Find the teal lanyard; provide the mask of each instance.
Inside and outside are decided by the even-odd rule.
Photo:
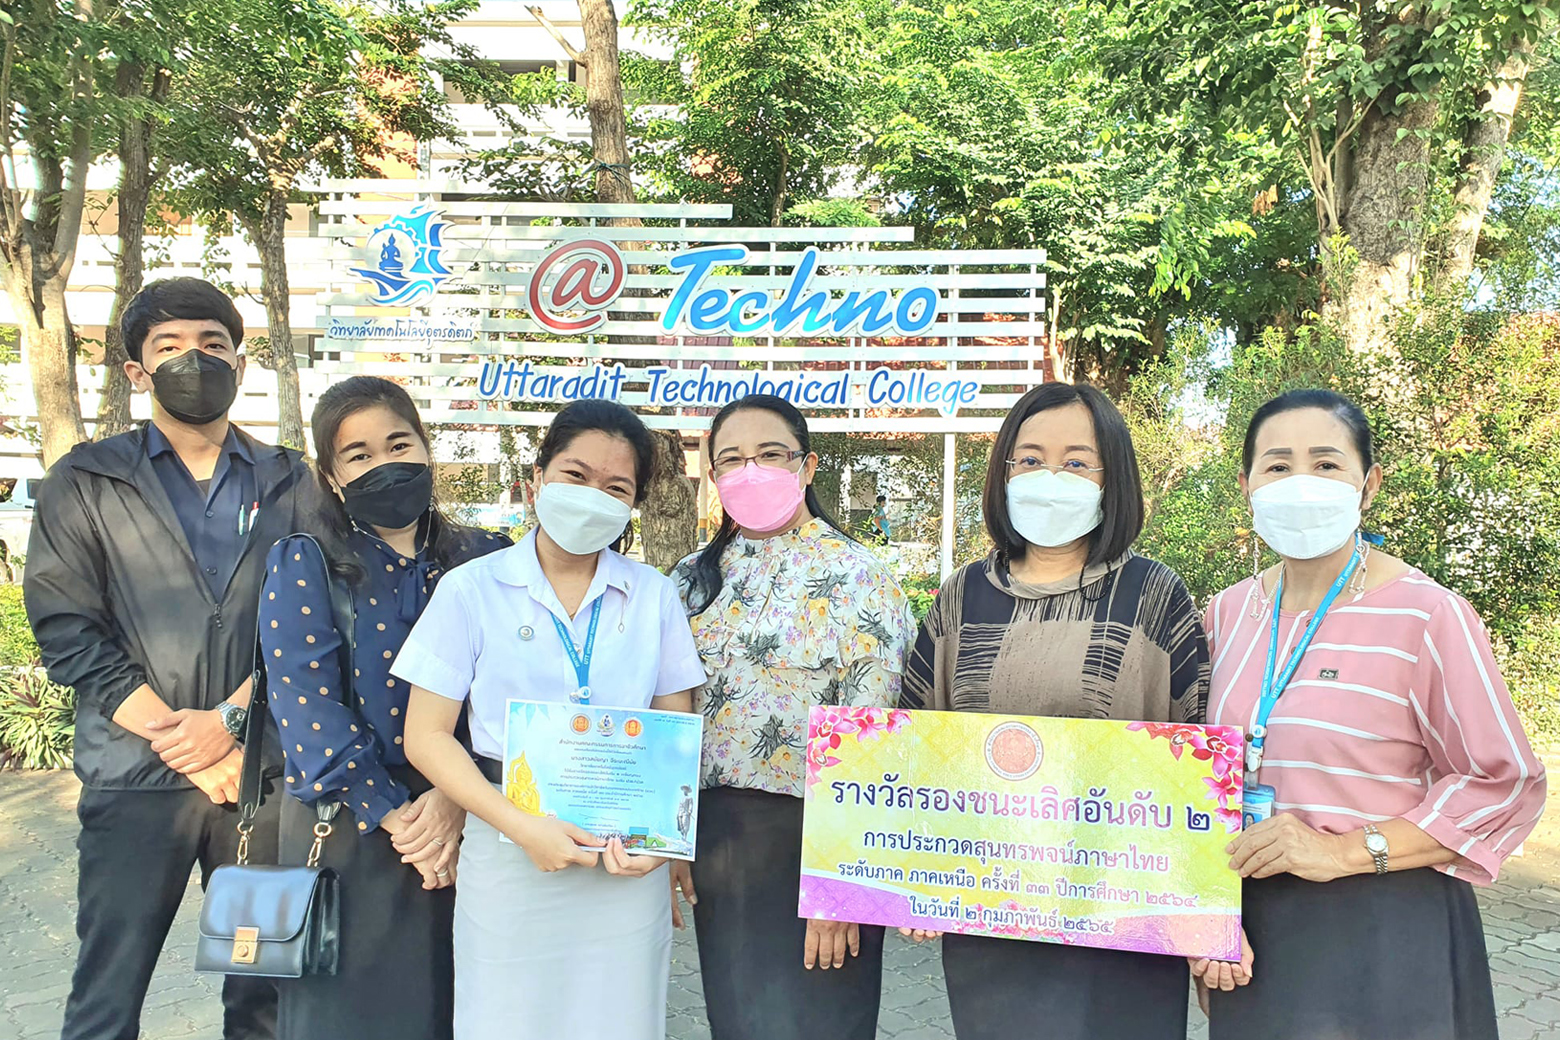
[[[1361,562],[1362,554],[1357,540],[1354,552],[1326,594],[1300,640],[1291,652],[1281,673],[1275,678],[1283,587],[1283,576],[1281,571],[1274,593],[1270,641],[1267,653],[1261,697],[1256,721],[1250,732],[1246,752],[1246,771],[1255,775],[1261,765],[1268,721],[1279,697],[1292,678],[1327,613]]]
[[[589,683],[590,666],[604,597],[598,597],[592,608],[586,640],[582,652],[576,648],[570,631],[556,615],[551,616],[565,651],[576,673],[577,689],[571,695],[571,701],[589,705],[591,694]]]

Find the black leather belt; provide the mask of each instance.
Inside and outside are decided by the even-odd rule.
[[[499,784],[503,783],[503,763],[498,760],[480,756],[475,756],[475,761],[483,775],[490,783]]]

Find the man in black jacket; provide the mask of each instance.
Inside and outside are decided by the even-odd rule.
[[[150,284],[127,307],[121,323],[129,377],[137,391],[153,394],[153,422],[102,442],[80,444],[52,467],[37,496],[24,588],[27,611],[51,679],[76,690],[75,769],[84,786],[79,799],[78,961],[64,1020],[62,1040],[136,1040],[146,989],[196,862],[203,875],[235,857],[241,734],[256,646],[257,608],[266,553],[274,541],[300,528],[313,483],[299,452],[258,443],[228,423],[243,368],[241,319],[231,300],[208,282],[180,277]],[[234,1040],[275,1036],[277,991],[270,981],[229,976],[224,987],[225,1037]],[[261,814],[250,844],[251,862],[276,862],[277,806],[273,798]]]

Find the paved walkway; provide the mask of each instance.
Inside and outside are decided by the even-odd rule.
[[[76,782],[66,774],[0,774],[0,1036],[20,1040],[56,1039],[74,956]],[[1560,803],[1560,797],[1552,796],[1549,816],[1522,858],[1510,861],[1499,885],[1481,894],[1503,1040],[1531,1040],[1560,1037]],[[143,1019],[143,1036],[149,1040],[214,1039],[221,1035],[216,983],[191,969],[200,893],[193,884],[152,985]],[[888,944],[879,1040],[942,1040],[952,1035],[938,957],[934,948],[914,946],[892,934]],[[696,951],[689,934],[680,934],[674,949],[668,1033],[670,1040],[709,1040],[703,1014]],[[1200,1012],[1192,1010],[1193,1039],[1207,1036]]]

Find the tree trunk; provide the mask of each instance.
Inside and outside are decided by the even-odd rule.
[[[771,227],[778,227],[782,226],[786,200],[789,171],[789,152],[783,143],[778,143],[777,148],[779,161],[774,194],[771,205]]]
[[[28,368],[38,415],[43,465],[48,468],[77,444],[88,439],[80,412],[79,386],[76,376],[76,336],[68,316],[65,294],[66,278],[56,273],[39,273],[31,260],[32,250],[24,244],[20,263],[6,264],[6,286],[20,329],[22,352]]]
[[[100,440],[124,431],[131,426],[130,399],[132,389],[123,367],[128,358],[123,344],[119,324],[126,307],[143,286],[145,224],[153,182],[151,171],[151,141],[152,127],[151,120],[132,115],[121,124],[118,151],[121,173],[118,195],[118,251],[115,261],[115,296],[105,334],[105,372],[95,437]],[[161,69],[154,74],[151,89],[148,93],[144,66],[126,61],[117,70],[117,85],[120,98],[160,97],[166,91],[167,75]]]
[[[1348,195],[1339,195],[1339,224],[1353,255],[1338,256],[1325,229],[1321,245],[1335,266],[1332,274],[1339,282],[1330,288],[1327,315],[1338,323],[1352,352],[1380,356],[1389,352],[1389,319],[1412,300],[1423,248],[1423,214],[1429,178],[1429,144],[1417,134],[1432,127],[1437,117],[1437,105],[1432,102],[1413,102],[1390,116],[1373,111],[1365,117],[1352,143],[1352,152],[1345,160]]]
[[[287,192],[273,191],[268,197],[257,227],[245,219],[246,228],[261,257],[261,287],[266,309],[271,360],[270,366],[276,372],[278,413],[277,444],[306,451],[299,380],[290,324],[290,290],[286,261],[285,227],[287,216]]]
[[[592,135],[592,151],[596,165],[595,186],[597,202],[630,204],[637,201],[632,181],[618,43],[618,20],[611,0],[578,0],[584,31],[585,45],[587,111]],[[640,512],[646,562],[665,571],[694,549],[697,542],[697,500],[684,474],[685,465],[678,433],[657,433],[658,470]],[[649,337],[612,335],[609,343],[654,342]],[[621,227],[643,226],[639,218],[613,218],[608,224]],[[633,317],[627,312],[608,312],[612,320]],[[641,290],[627,290],[625,296],[639,295]],[[635,249],[635,244],[623,242],[623,249]]]
[[[681,435],[673,431],[653,431],[656,448],[656,473],[640,513],[645,562],[665,573],[697,547],[696,521],[697,503],[693,486],[685,474],[686,464]],[[696,518],[694,523],[689,522],[689,516]]]
[[[1455,208],[1436,280],[1439,286],[1449,291],[1462,291],[1475,263],[1476,250],[1497,177],[1502,166],[1513,117],[1521,99],[1531,60],[1531,44],[1518,42],[1479,96],[1479,110],[1464,134],[1463,161],[1455,191]]]
[[[48,467],[86,438],[75,368],[77,340],[67,312],[65,292],[73,269],[85,205],[88,171],[92,158],[92,119],[76,118],[64,154],[55,140],[29,140],[27,127],[20,134],[29,149],[38,191],[23,193],[10,182],[14,170],[0,171],[0,184],[10,194],[0,212],[0,269],[20,333],[23,354],[29,368],[41,431],[43,465]],[[72,46],[68,61],[70,101],[86,110],[93,99],[93,50],[84,38]],[[94,0],[77,0],[72,14],[83,24],[93,22]],[[4,79],[9,79],[11,55],[7,50]]]
[[[630,159],[627,146],[626,119],[618,44],[618,20],[611,0],[578,0],[584,31],[587,68],[587,110],[596,165],[595,184],[597,201],[607,203],[632,203],[636,201],[630,173]]]

